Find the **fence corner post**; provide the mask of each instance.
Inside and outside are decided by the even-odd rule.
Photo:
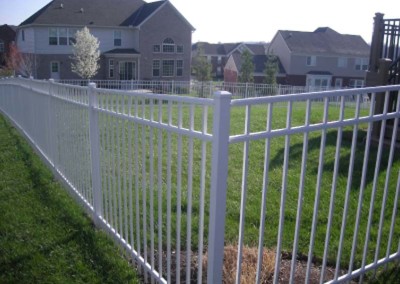
[[[90,147],[91,167],[92,185],[93,203],[94,213],[93,218],[95,222],[98,222],[102,215],[102,198],[101,185],[100,162],[100,144],[99,137],[98,114],[97,110],[98,104],[98,99],[96,95],[96,83],[89,83],[88,89],[89,97],[89,127]]]
[[[209,224],[208,249],[207,283],[222,283],[222,278],[224,251],[225,217],[226,215],[226,194],[227,186],[228,164],[229,137],[230,133],[230,106],[232,94],[225,91],[216,91],[214,95],[213,131],[212,154],[211,179]]]

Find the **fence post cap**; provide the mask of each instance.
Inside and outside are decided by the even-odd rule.
[[[55,80],[52,78],[50,78],[49,81],[51,83],[55,83]]]
[[[88,86],[91,88],[96,88],[96,83],[92,82],[90,82]]]
[[[226,91],[215,91],[214,93],[214,97],[219,98],[231,98],[232,96],[232,94],[230,92]]]

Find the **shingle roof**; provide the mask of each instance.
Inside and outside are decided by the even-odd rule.
[[[264,55],[266,54],[266,50],[267,44],[265,43],[245,43],[246,46],[256,55]]]
[[[369,45],[358,35],[351,35],[341,34],[328,27],[317,28],[314,32],[307,32],[283,30],[277,31],[281,34],[287,45],[292,52],[303,53],[323,54],[330,53],[328,54],[342,55],[368,56],[370,51]]]
[[[19,25],[21,26],[31,24],[53,24],[57,23],[59,25],[80,25],[113,26],[120,26],[145,3],[143,0],[95,0],[53,0],[26,20]]]
[[[130,25],[134,26],[138,26],[153,13],[163,4],[166,2],[164,1],[156,1],[158,2],[146,3],[143,5],[135,12],[121,24],[124,26],[128,26]]]
[[[136,49],[130,48],[132,49],[114,49],[106,52],[103,54],[140,54]]]
[[[214,44],[206,42],[198,42],[193,45],[192,50],[196,50],[197,49],[199,45],[201,45],[203,49],[205,54],[222,55],[227,55],[238,46],[242,43],[220,43]]]

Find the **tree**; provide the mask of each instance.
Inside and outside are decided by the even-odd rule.
[[[244,50],[241,56],[241,59],[242,63],[240,72],[239,81],[243,83],[252,83],[254,80],[253,76],[254,68],[253,58],[250,52],[246,49],[247,50]]]
[[[199,95],[200,97],[204,97],[204,92],[205,92],[204,88],[205,82],[210,81],[211,81],[211,71],[212,67],[211,65],[204,54],[204,50],[203,45],[199,43],[197,47],[197,53],[195,57],[193,59],[193,68],[194,74],[197,80],[201,82],[201,87],[199,91]]]
[[[100,57],[99,46],[99,42],[97,38],[92,35],[87,27],[84,27],[83,29],[77,32],[75,36],[77,42],[73,44],[73,55],[72,59],[75,61],[71,65],[72,71],[77,74],[81,77],[85,79],[89,79],[93,77],[98,71],[100,67],[98,63]]]
[[[21,53],[15,43],[11,43],[9,48],[9,52],[7,57],[6,60],[6,64],[9,69],[14,70],[14,73],[16,73],[20,74],[25,77],[30,77],[33,75],[34,69],[37,65],[36,58],[34,54],[27,54]]]
[[[204,54],[204,50],[203,45],[199,43],[197,47],[197,53],[195,57],[193,59],[193,69],[196,79],[201,82],[210,81],[211,79],[211,70],[212,68],[211,63],[209,63],[205,55]]]
[[[277,84],[276,77],[276,76],[278,72],[278,57],[272,54],[267,56],[267,60],[265,64],[265,72],[264,70],[265,76],[265,82],[266,84],[275,85]]]

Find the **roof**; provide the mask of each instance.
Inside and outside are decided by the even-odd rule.
[[[146,3],[143,5],[135,12],[122,23],[123,26],[127,26],[131,25],[134,26],[138,26],[151,15],[160,7],[163,5],[161,4],[167,3],[164,1],[156,1],[158,2]]]
[[[265,43],[242,43],[244,42],[236,43],[219,43],[215,44],[206,42],[200,42],[193,44],[192,49],[192,50],[196,50],[200,44],[203,48],[204,52],[204,54],[227,56],[231,54],[235,49],[241,45],[245,45],[247,47],[255,54],[265,54],[265,47],[268,45]]]
[[[290,50],[297,53],[320,54],[350,55],[359,56],[369,56],[370,48],[368,44],[358,35],[351,35],[341,34],[328,27],[321,27],[312,32],[282,30],[278,31],[282,36]]]
[[[242,43],[219,43],[215,44],[206,42],[198,42],[194,44],[193,43],[192,50],[196,50],[201,45],[204,51],[204,54],[223,55],[227,55],[233,50],[241,44]]]
[[[265,69],[266,65],[268,61],[268,56],[264,54],[265,55],[254,55],[253,58],[254,69],[254,73],[263,73]],[[242,61],[241,56],[241,54],[237,53],[233,53],[232,56],[236,66],[237,70],[241,70]],[[285,74],[286,72],[278,57],[277,57],[279,72],[278,70],[278,74]]]
[[[96,0],[94,5],[94,0],[53,0],[26,20],[19,25],[22,26],[32,24],[43,24],[74,25],[118,26],[122,26],[126,25],[126,20],[131,17],[134,13],[146,3],[142,0]]]
[[[130,49],[125,49],[119,48],[121,49],[114,49],[106,52],[103,54],[140,54],[137,50],[132,48]]]

